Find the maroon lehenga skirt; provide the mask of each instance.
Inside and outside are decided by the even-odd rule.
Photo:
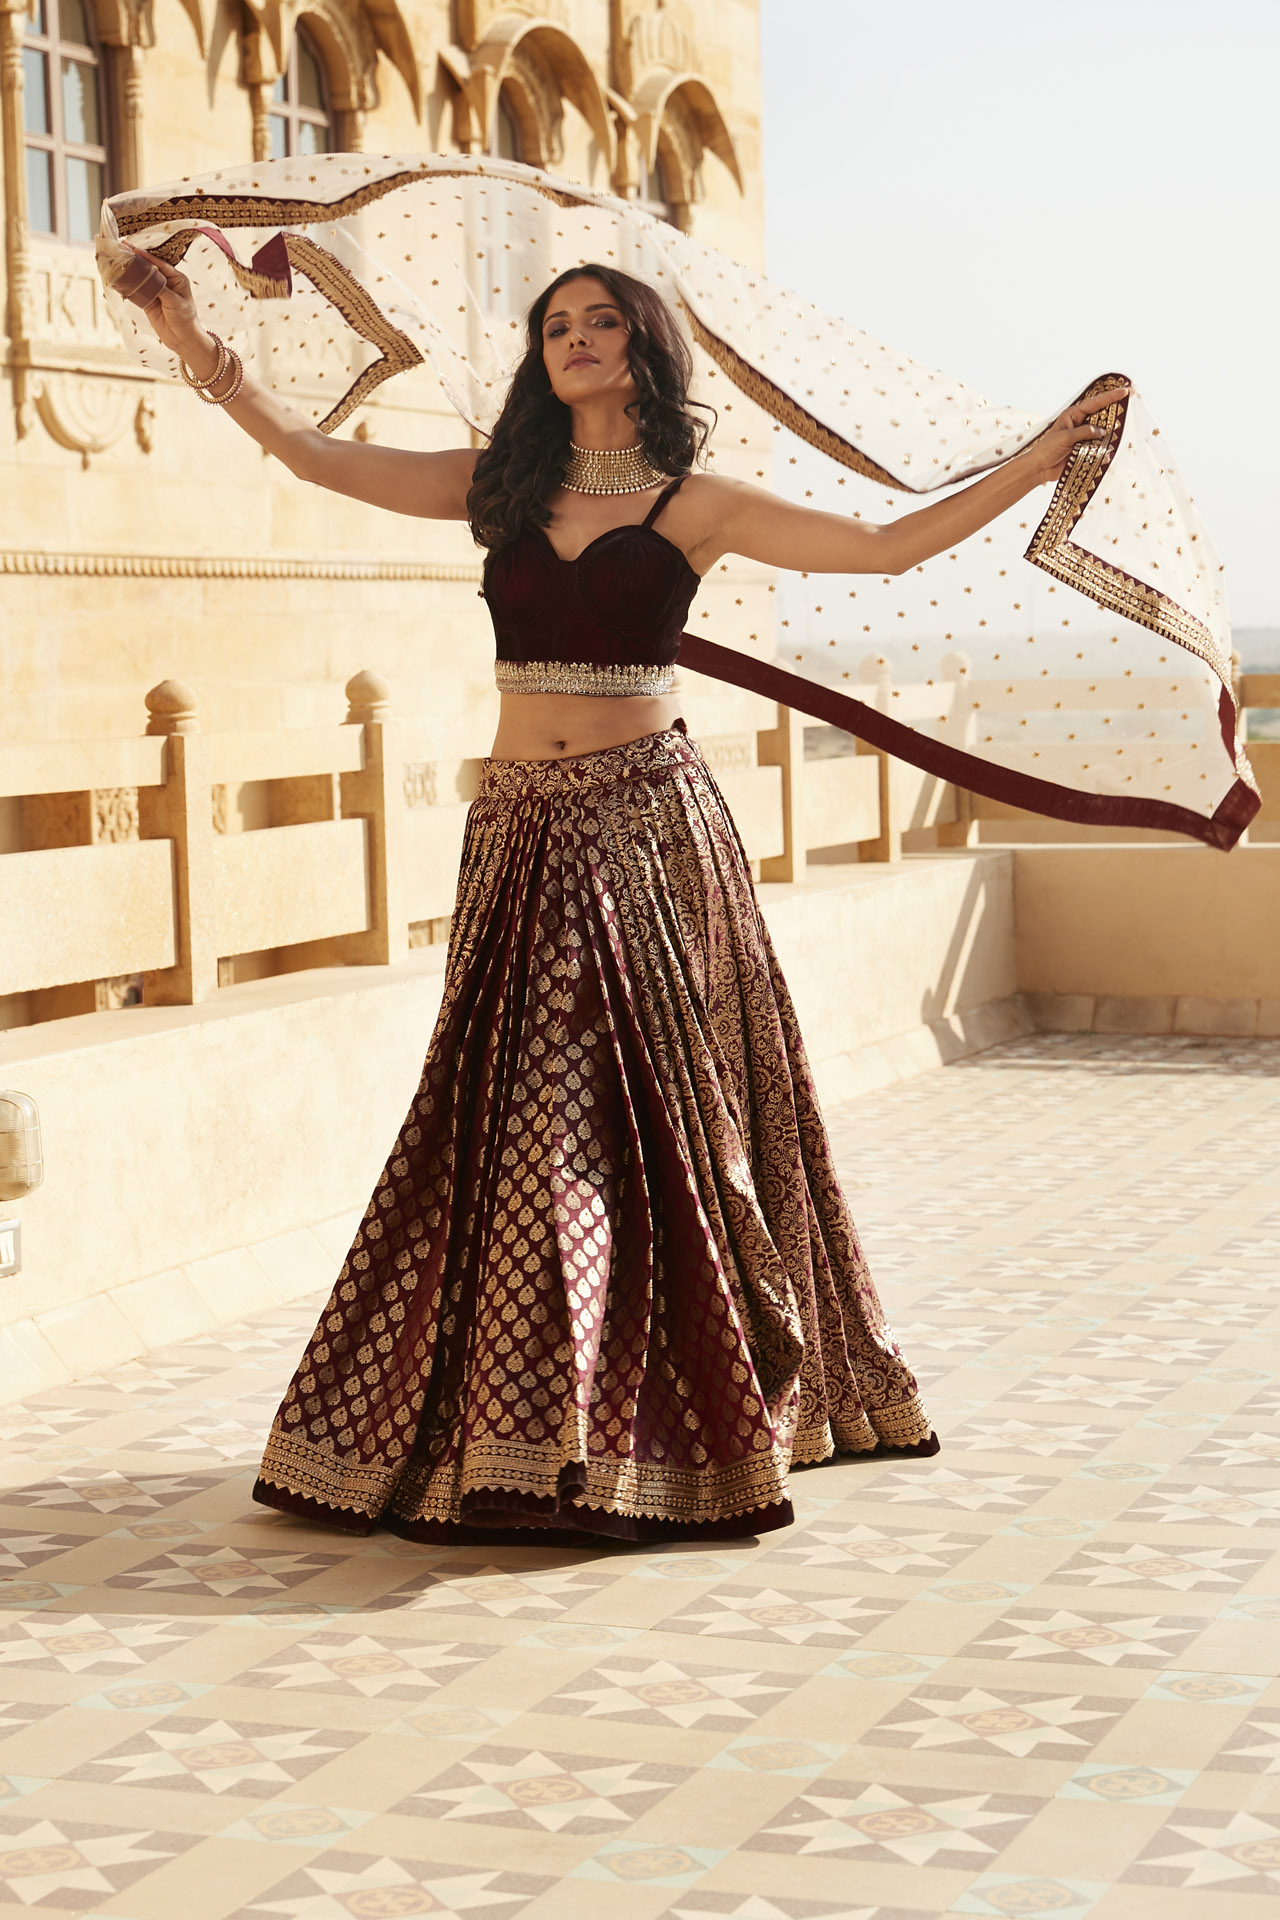
[[[843,1454],[937,1450],[915,1383],[888,1329],[842,1196],[797,1025],[729,812],[697,748],[680,725],[628,745],[561,762],[486,762],[469,818],[442,1005],[417,1095],[271,1432],[254,1496],[268,1505],[358,1532],[379,1524],[416,1539],[474,1539],[525,1526],[646,1540],[678,1533],[744,1536],[789,1523],[788,1469]]]

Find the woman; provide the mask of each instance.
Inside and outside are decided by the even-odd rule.
[[[788,1469],[839,1455],[926,1455],[938,1450],[913,1379],[888,1331],[841,1194],[794,1017],[729,815],[681,717],[670,668],[698,581],[725,553],[805,571],[898,573],[969,536],[1059,471],[1117,389],[1063,415],[1036,443],[966,490],[881,528],[790,504],[758,488],[693,470],[706,433],[687,403],[691,358],[671,311],[649,284],[596,264],[560,276],[529,310],[526,350],[488,448],[419,454],[327,438],[261,384],[198,321],[186,277],[155,259],[166,286],[146,312],[195,385],[297,476],[392,511],[468,522],[487,555],[484,585],[498,640],[499,727],[468,822],[442,1007],[418,1093],[270,1436],[256,1499],[358,1533],[380,1524],[414,1539],[735,1537],[789,1524]]]

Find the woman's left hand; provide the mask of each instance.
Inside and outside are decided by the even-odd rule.
[[[1091,399],[1080,401],[1066,410],[1037,439],[1015,458],[1025,463],[1034,476],[1036,484],[1057,481],[1076,445],[1099,441],[1107,430],[1091,420],[1093,416],[1128,396],[1132,389],[1127,384],[1108,389]]]

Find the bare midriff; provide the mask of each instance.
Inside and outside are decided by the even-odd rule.
[[[597,697],[573,694],[538,694],[502,694],[498,727],[491,752],[492,759],[508,761],[542,761],[567,759],[606,750],[669,729],[680,715],[680,699],[675,695]]]

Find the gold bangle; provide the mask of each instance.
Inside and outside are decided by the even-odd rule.
[[[220,336],[211,333],[210,337],[215,341],[218,349],[218,363],[213,373],[205,379],[198,378],[183,360],[179,360],[180,373],[186,384],[203,394],[204,390],[213,386],[224,376],[227,367],[229,351]]]
[[[243,363],[239,355],[233,350],[228,350],[229,360],[234,363],[234,371],[231,385],[228,391],[219,396],[203,392],[200,397],[208,403],[222,407],[231,403],[239,394],[243,385],[245,376]]]

